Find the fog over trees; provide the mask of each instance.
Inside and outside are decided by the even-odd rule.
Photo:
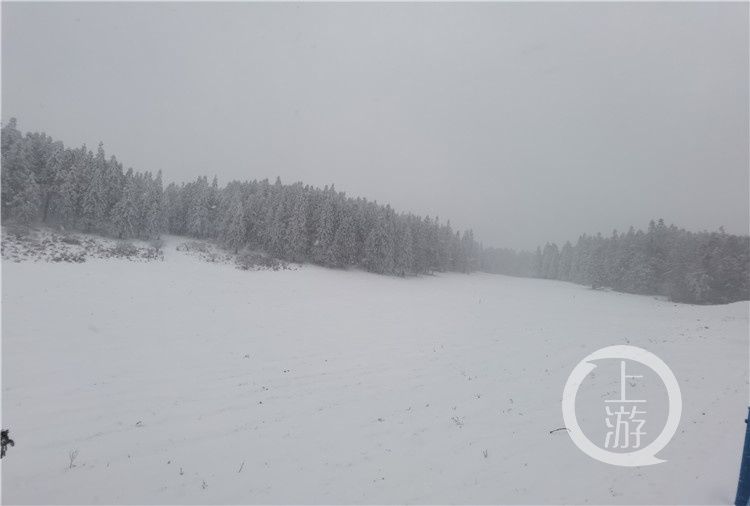
[[[636,230],[632,227],[625,233],[613,231],[610,237],[582,235],[575,244],[567,242],[560,249],[554,242],[538,248],[534,253],[500,249],[483,249],[482,268],[489,272],[560,280],[589,285],[595,288],[606,287],[627,293],[665,295],[676,302],[697,303],[726,303],[750,298],[750,237],[726,234],[722,228],[717,232],[690,232],[672,225],[668,226],[660,218],[657,222],[651,221],[646,231]]]
[[[659,221],[650,223],[646,231],[631,229],[624,233],[613,232],[610,237],[582,235],[575,244],[547,244],[530,253],[482,246],[469,230],[455,231],[448,221],[398,212],[388,205],[347,196],[330,185],[322,189],[300,183],[284,184],[279,180],[232,181],[223,186],[204,175],[189,183],[163,185],[161,173],[139,172],[124,168],[113,155],[108,158],[101,143],[95,153],[84,146],[72,149],[42,133],[21,134],[13,118],[2,129],[2,223],[40,223],[125,239],[152,239],[164,233],[214,240],[236,253],[245,248],[257,249],[282,259],[339,268],[358,267],[377,273],[404,276],[450,271],[461,272],[476,271],[560,280],[632,293],[665,295],[676,301],[692,303],[721,303],[750,299],[750,238],[723,232],[690,232]]]

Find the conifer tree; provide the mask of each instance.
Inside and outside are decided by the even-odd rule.
[[[415,260],[414,253],[414,246],[413,235],[409,223],[405,220],[400,220],[396,227],[396,236],[394,254],[394,272],[398,275],[402,277],[413,273]]]
[[[220,201],[220,214],[222,221],[219,227],[219,237],[221,242],[236,253],[247,243],[247,224],[242,184],[234,182],[227,185],[223,192]]]
[[[338,262],[333,247],[336,236],[338,212],[335,192],[332,187],[331,189],[324,190],[324,196],[315,238],[312,251],[314,261],[322,265],[334,266]]]

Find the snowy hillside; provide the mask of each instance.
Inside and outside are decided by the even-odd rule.
[[[648,297],[593,290],[568,283],[482,274],[446,274],[406,279],[306,266],[296,269],[241,271],[230,263],[210,262],[176,248],[181,240],[172,238],[163,246],[163,261],[135,262],[113,258],[87,258],[85,262],[2,262],[2,424],[16,441],[1,464],[4,503],[642,503],[730,503],[734,497],[748,396],[747,358],[748,303],[694,307]],[[626,343],[642,346],[662,357],[673,369],[682,389],[684,409],[678,433],[661,455],[668,463],[644,468],[617,468],[593,460],[576,448],[564,431],[549,433],[563,424],[559,401],[565,381],[576,362],[599,347]]]

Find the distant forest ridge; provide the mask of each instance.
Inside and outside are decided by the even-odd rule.
[[[284,184],[280,181],[232,181],[220,188],[216,178],[199,177],[193,182],[163,186],[161,173],[126,171],[114,156],[107,157],[101,143],[95,153],[84,147],[68,148],[43,133],[20,133],[15,118],[2,127],[2,222],[40,223],[127,239],[150,239],[166,233],[214,240],[236,253],[245,248],[260,250],[282,259],[342,268],[356,266],[377,273],[404,276],[450,271],[461,272],[480,271],[519,276],[562,280],[631,293],[664,295],[675,301],[694,303],[724,303],[750,299],[750,237],[717,232],[691,232],[653,220],[646,231],[632,229],[622,234],[581,236],[575,244],[548,244],[532,253],[485,247],[475,240],[471,230],[458,231],[434,218],[397,212],[388,205],[348,196],[331,186],[321,189],[300,183]]]

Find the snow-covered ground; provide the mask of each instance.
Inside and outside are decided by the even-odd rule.
[[[731,503],[734,498],[748,397],[748,303],[706,307],[675,304],[649,297],[598,291],[567,283],[479,274],[451,274],[405,279],[305,266],[297,270],[243,272],[228,264],[212,264],[175,250],[176,238],[164,247],[165,261],[137,262],[114,259],[88,259],[85,263],[2,262],[2,422],[17,444],[2,461],[2,500],[7,503]],[[628,343],[643,347],[665,359],[683,388],[684,411],[677,435],[660,455],[669,462],[644,468],[618,468],[595,461],[576,448],[565,431],[549,432],[563,425],[559,401],[566,378],[579,359],[602,346]],[[615,382],[602,376],[591,381]]]

